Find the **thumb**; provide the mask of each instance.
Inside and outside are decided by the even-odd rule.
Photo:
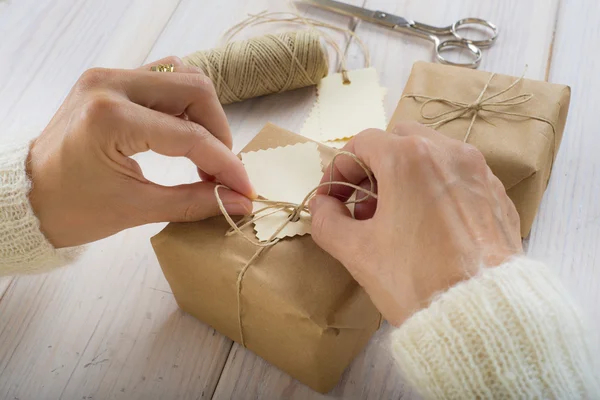
[[[309,202],[309,207],[312,217],[311,235],[313,239],[318,245],[335,258],[344,264],[347,264],[345,258],[349,255],[348,248],[354,248],[354,243],[358,243],[358,234],[360,221],[356,221],[352,218],[349,210],[342,202],[335,198],[327,195],[317,195]]]
[[[215,183],[209,182],[197,182],[192,184],[188,184],[171,187],[166,187],[153,184],[149,187],[144,200],[147,206],[150,219],[154,222],[188,222],[202,220],[213,216],[222,215],[214,193]],[[234,191],[222,189],[219,194],[225,208],[230,215],[245,215],[252,212],[252,202],[246,197]]]

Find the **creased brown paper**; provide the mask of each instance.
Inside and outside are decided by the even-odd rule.
[[[517,105],[498,108],[503,111],[528,115],[532,118],[494,113],[481,110],[471,129],[467,142],[481,150],[494,174],[502,181],[520,216],[522,237],[528,236],[546,187],[562,137],[570,101],[570,90],[568,86],[526,79],[522,79],[515,87],[497,98],[506,99],[516,95],[529,93],[533,95],[529,101]],[[425,100],[409,96],[416,95],[447,99],[468,104],[475,102],[492,75],[488,72],[417,61],[413,67],[402,97],[387,129],[392,130],[396,123],[410,120],[425,123],[436,121],[423,119],[421,112],[426,111],[426,115],[436,115],[452,109],[442,102],[429,102],[425,111],[420,108]],[[463,141],[471,122],[472,113],[467,114],[435,128],[439,133]],[[518,78],[495,73],[483,97],[500,92],[515,82]]]
[[[379,326],[380,315],[366,294],[339,262],[320,249],[309,235],[286,238],[265,251],[251,265],[244,276],[241,288],[241,314],[245,341],[247,348],[310,387],[323,393],[332,389],[349,363],[362,349]],[[164,273],[181,308],[235,341],[240,341],[236,282],[241,269],[256,251],[256,247],[238,235],[224,236],[230,226],[222,216],[195,223],[172,223],[152,239],[152,244]],[[241,152],[252,151],[305,142],[309,140],[269,124]],[[324,166],[330,162],[334,150],[319,144]],[[248,234],[252,234],[252,227],[247,227]]]

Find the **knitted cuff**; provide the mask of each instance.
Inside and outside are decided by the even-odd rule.
[[[477,276],[457,285],[435,299],[429,307],[415,314],[392,334],[393,353],[407,379],[426,398],[462,399],[467,398],[591,398],[600,393],[590,354],[590,341],[579,312],[554,274],[542,264],[523,258],[516,258],[498,267],[486,269]]]
[[[26,173],[26,165],[30,142],[15,144],[0,144],[0,275],[26,274],[40,272],[63,265],[71,261],[78,255],[80,248],[61,249],[57,250],[48,241],[40,230],[40,224],[33,211],[29,201],[28,195],[31,188],[31,183]]]

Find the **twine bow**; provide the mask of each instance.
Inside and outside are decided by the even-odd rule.
[[[410,94],[401,97],[406,98],[422,99],[427,100],[420,106],[420,115],[425,120],[435,121],[423,125],[436,128],[471,113],[471,121],[462,142],[467,142],[470,136],[475,122],[478,117],[489,124],[495,125],[481,114],[482,111],[497,114],[522,117],[536,120],[544,122],[550,125],[554,133],[556,132],[553,122],[545,118],[533,115],[503,110],[500,108],[507,107],[518,106],[528,102],[534,97],[533,93],[518,94],[506,99],[497,100],[497,98],[513,89],[523,78],[524,74],[507,87],[495,94],[484,97],[492,80],[497,75],[493,72],[475,101],[471,103],[467,103],[441,97],[434,97],[422,95]],[[448,105],[453,109],[432,115],[425,114],[425,108],[428,104],[437,102]]]
[[[220,189],[230,189],[224,185],[215,186],[214,193],[221,212],[231,227],[225,235],[229,236],[235,234],[239,234],[247,241],[258,247],[255,253],[242,268],[239,273],[236,281],[238,314],[238,323],[240,335],[240,343],[246,348],[242,319],[242,309],[241,294],[243,278],[251,264],[261,255],[263,251],[279,242],[278,234],[291,222],[297,222],[302,212],[309,213],[308,206],[309,201],[313,198],[321,187],[328,187],[330,192],[332,185],[339,185],[348,186],[367,195],[358,200],[348,200],[343,204],[353,204],[365,201],[370,197],[377,199],[375,191],[375,181],[372,173],[369,169],[355,154],[345,151],[339,151],[333,157],[330,169],[330,178],[328,182],[321,183],[309,192],[299,204],[262,199],[258,201],[268,205],[241,219],[236,223],[231,217],[225,208],[219,194]],[[342,155],[351,157],[365,172],[370,182],[370,190],[347,182],[333,181],[333,167],[337,158]],[[275,231],[267,241],[261,242],[242,231],[243,229],[256,221],[282,211],[288,212],[288,217]]]

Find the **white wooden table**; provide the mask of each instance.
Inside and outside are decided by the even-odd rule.
[[[45,275],[0,279],[0,399],[226,399],[411,398],[416,396],[401,380],[386,350],[385,329],[376,336],[368,348],[350,366],[337,387],[327,396],[319,395],[200,322],[179,311],[150,246],[149,238],[163,227],[156,225],[133,229],[93,244],[76,264]],[[497,45],[485,51],[481,68],[519,76],[528,63],[527,77],[569,84],[573,90],[570,116],[550,184],[528,243],[528,253],[551,264],[593,320],[599,322],[600,282],[600,171],[600,124],[596,97],[600,95],[600,2],[580,0],[422,0],[416,1],[356,0],[352,3],[383,10],[431,24],[446,24],[466,15],[491,19],[502,29]],[[214,47],[225,30],[251,12],[288,9],[287,3],[275,0],[106,0],[0,0],[0,141],[12,136],[31,137],[44,127],[81,73],[92,66],[131,67],[171,54],[183,56],[195,50]],[[414,60],[432,60],[430,43],[311,8],[301,8],[308,15],[351,28],[367,42],[383,85],[389,89],[384,105],[389,117],[392,113]],[[311,88],[228,106],[226,110],[235,136],[235,151],[241,149],[268,120],[298,133],[315,95]],[[138,157],[148,177],[164,184],[193,180],[195,169],[185,160],[160,158],[150,153]],[[356,45],[340,35],[335,37],[347,51],[351,67],[361,67],[362,56]],[[258,28],[246,34],[258,34]]]

